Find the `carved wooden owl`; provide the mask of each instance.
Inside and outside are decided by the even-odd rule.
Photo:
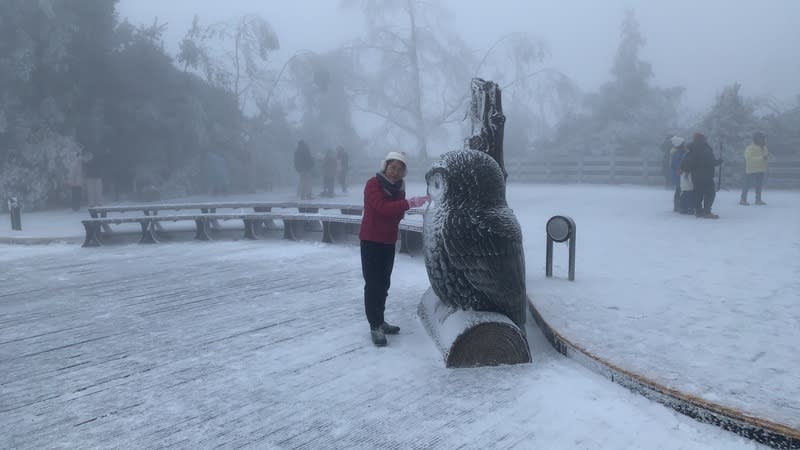
[[[427,188],[431,203],[424,215],[425,263],[432,289],[443,303],[458,308],[498,312],[506,315],[524,331],[526,304],[525,266],[521,228],[513,212],[506,203],[504,176],[498,163],[484,152],[471,150],[461,150],[444,153],[426,174]]]

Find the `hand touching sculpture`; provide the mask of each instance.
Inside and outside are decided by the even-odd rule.
[[[421,206],[430,200],[430,197],[426,196],[414,196],[416,197],[412,197],[407,200],[411,208],[416,208]]]

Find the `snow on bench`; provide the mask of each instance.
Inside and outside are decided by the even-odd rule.
[[[330,243],[340,241],[354,225],[360,225],[362,216],[345,213],[355,210],[350,204],[347,208],[336,207],[330,209],[341,209],[343,214],[311,212],[280,212],[272,211],[248,213],[232,213],[226,214],[214,213],[104,217],[99,217],[81,220],[85,230],[85,239],[82,247],[101,247],[101,228],[110,224],[139,223],[141,227],[141,237],[139,243],[157,243],[160,230],[158,223],[165,222],[195,221],[195,240],[211,241],[210,231],[214,222],[232,220],[242,220],[244,227],[244,239],[257,240],[257,231],[264,222],[277,219],[283,221],[284,239],[297,240],[307,222],[318,222],[322,224],[322,241]],[[410,253],[420,251],[422,247],[422,222],[403,220],[400,225],[401,252]],[[411,214],[420,214],[417,210]]]

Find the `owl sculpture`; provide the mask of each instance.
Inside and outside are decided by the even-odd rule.
[[[444,304],[456,308],[497,312],[506,315],[524,332],[527,299],[526,295],[525,268],[521,228],[513,212],[506,203],[504,176],[498,163],[486,153],[473,150],[460,150],[444,153],[426,174],[427,189],[432,201],[424,215],[424,249],[426,268],[433,291]]]

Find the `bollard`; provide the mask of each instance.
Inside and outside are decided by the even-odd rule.
[[[546,245],[546,277],[552,277],[553,245],[554,241],[559,243],[569,241],[569,263],[568,276],[570,281],[574,281],[575,275],[575,244],[576,226],[574,221],[569,216],[551,216],[546,225],[547,242]]]
[[[11,223],[12,230],[21,231],[21,208],[20,203],[17,197],[10,197],[8,200],[8,208],[10,213]]]

